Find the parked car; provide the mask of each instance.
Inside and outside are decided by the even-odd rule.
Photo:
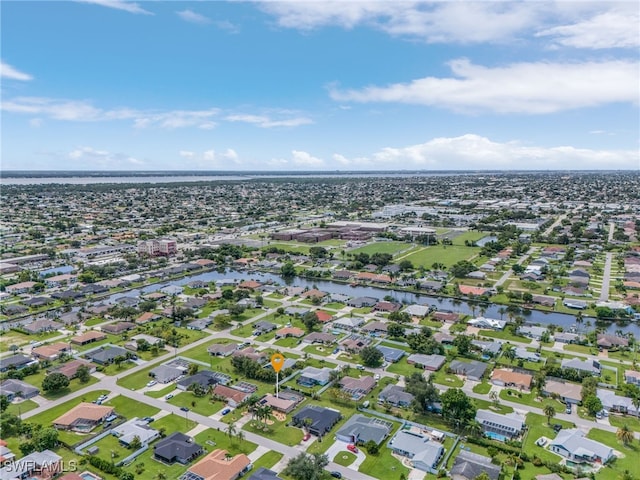
[[[332,471],[331,473],[330,471],[330,475],[335,478],[341,479],[342,478],[342,474],[340,472],[336,471]]]
[[[380,379],[380,375],[379,374],[375,374],[374,377],[375,380],[379,380]]]
[[[571,414],[572,412],[572,408],[571,404],[567,404],[566,407],[565,413],[567,414]]]
[[[225,408],[221,413],[223,416],[228,414],[229,412],[230,414],[231,409],[229,408]]]
[[[165,396],[165,400],[169,400],[173,398],[174,395],[173,394],[169,394]]]
[[[189,410],[189,408],[185,407],[181,407],[180,410],[186,412],[190,411]]]
[[[151,381],[149,381],[146,386],[149,387],[151,387],[157,384],[157,381],[153,380]]]
[[[602,413],[601,412],[597,412],[595,416],[597,420],[598,419],[602,419],[603,417]]]
[[[310,433],[305,433],[302,440],[305,441],[306,441],[311,437]]]
[[[605,418],[609,416],[609,412],[608,411],[603,409],[601,412],[602,416],[605,417]]]
[[[535,443],[537,443],[535,444],[542,447],[543,446],[546,444],[546,439],[544,437],[540,437]]]
[[[365,370],[365,367],[362,365],[361,364],[357,364],[356,367],[359,370]]]
[[[346,448],[351,452],[354,453],[358,453],[358,448],[353,444],[348,444]]]
[[[152,417],[145,417],[141,420],[147,421],[145,422],[150,423],[154,421],[154,418]]]
[[[552,428],[553,428],[553,429],[556,433],[558,432],[563,428],[561,424],[554,424]]]

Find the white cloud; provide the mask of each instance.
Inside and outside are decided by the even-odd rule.
[[[536,23],[541,14],[541,6],[534,2],[397,2],[380,1],[332,2],[298,1],[296,2],[266,2],[259,5],[263,10],[276,17],[279,26],[303,30],[310,30],[326,26],[337,26],[347,29],[351,29],[359,25],[364,25],[381,30],[395,36],[405,36],[421,39],[431,43],[448,42],[470,43],[481,42],[498,42],[511,38],[521,31],[532,28]]]
[[[0,78],[4,78],[14,80],[25,81],[29,81],[33,79],[32,75],[22,72],[8,64],[0,61]]]
[[[638,104],[639,65],[636,61],[611,61],[561,64],[544,62],[520,63],[494,68],[472,64],[468,59],[457,59],[449,63],[453,76],[448,78],[426,77],[406,83],[393,84],[385,87],[371,86],[358,90],[340,90],[334,87],[330,87],[330,95],[335,101],[372,102],[392,102],[441,107],[468,113],[487,111],[502,113],[546,114],[571,109],[596,106],[620,102]]]
[[[67,156],[71,161],[71,168],[96,169],[106,169],[113,170],[144,166],[147,163],[125,153],[115,153],[104,150],[100,150],[87,146],[80,146],[68,153]]]
[[[42,119],[38,118],[32,118],[34,119],[30,119],[29,123],[31,127],[37,128],[41,126],[42,126],[43,122]]]
[[[221,153],[217,152],[213,149],[206,150],[201,153],[189,150],[182,150],[179,152],[179,156],[193,162],[193,165],[203,168],[212,164],[216,164],[220,167],[227,167],[230,161],[239,165],[240,162],[239,156],[236,151],[230,148],[228,148]]]
[[[240,26],[233,23],[228,20],[221,20],[219,21],[215,21],[214,24],[216,27],[229,33],[235,34],[240,32]]]
[[[226,120],[233,122],[242,122],[256,125],[262,128],[293,127],[314,123],[311,119],[304,117],[297,117],[275,120],[263,115],[243,114],[234,114],[226,117]]]
[[[197,24],[204,25],[212,23],[209,18],[201,14],[195,12],[189,9],[186,9],[175,13],[183,20],[188,22]]]
[[[629,2],[616,5],[613,10],[598,13],[591,17],[568,25],[562,25],[549,28],[539,31],[535,36],[544,37],[553,37],[558,45],[569,47],[595,49],[616,48],[628,48],[640,46],[640,13],[637,2]]]
[[[216,124],[211,119],[219,114],[219,109],[213,108],[202,110],[145,111],[128,108],[118,108],[106,110],[96,107],[87,101],[65,100],[37,97],[18,97],[2,102],[1,109],[7,112],[44,116],[57,120],[85,122],[112,121],[131,120],[136,128],[148,128],[152,127],[170,129],[193,127],[208,129],[214,128]]]
[[[182,150],[182,151],[179,152],[179,155],[183,158],[193,158],[196,154],[195,152]]]
[[[292,163],[297,166],[312,167],[317,168],[325,165],[324,160],[313,156],[307,152],[294,150],[292,152]]]
[[[138,3],[120,0],[75,0],[80,3],[85,3],[94,4],[110,8],[124,11],[135,14],[154,15],[153,13],[149,11],[142,8]]]
[[[425,143],[403,147],[387,147],[367,157],[350,159],[338,154],[333,157],[342,167],[384,169],[396,169],[400,166],[407,169],[454,170],[492,169],[501,170],[577,169],[581,170],[594,169],[639,169],[638,151],[615,151],[584,149],[571,146],[543,147],[525,145],[517,141],[502,143],[492,141],[488,138],[472,134],[467,134],[457,137],[448,137],[435,138]]]

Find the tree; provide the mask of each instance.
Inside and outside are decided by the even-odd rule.
[[[387,328],[387,332],[390,337],[404,337],[405,335],[405,327],[400,324],[396,323],[390,323]]]
[[[142,443],[140,437],[137,435],[135,435],[129,444],[129,447],[133,449],[133,450],[137,450],[141,448],[142,447]]]
[[[292,277],[296,275],[295,267],[294,266],[293,262],[289,261],[289,262],[284,263],[281,268],[281,275],[284,277]]]
[[[464,335],[459,335],[454,338],[453,344],[457,347],[458,355],[464,356],[468,354],[470,350],[471,346],[471,337]]]
[[[556,412],[556,411],[554,406],[550,404],[546,404],[543,409],[543,413],[547,418],[547,422],[549,426],[551,423],[551,419],[555,416]]]
[[[317,315],[314,311],[309,311],[311,312],[307,312],[302,318],[302,321],[306,328],[308,332],[313,332],[315,328],[319,323],[319,321]]]
[[[5,411],[11,403],[8,399],[6,395],[0,395],[0,413],[4,413]]]
[[[483,470],[474,480],[491,480],[487,472]]]
[[[590,395],[583,400],[583,405],[587,410],[590,415],[594,415],[602,410],[602,402],[598,397],[594,395]]]
[[[235,423],[236,422],[230,422],[227,428],[227,435],[228,435],[230,439],[237,433],[237,429]]]
[[[48,375],[43,379],[42,386],[42,390],[49,392],[55,392],[68,387],[70,382],[68,378],[64,374],[55,372]]]
[[[317,453],[312,455],[303,452],[291,459],[290,459],[286,467],[283,471],[284,475],[289,476],[296,480],[320,480],[324,475],[323,469],[328,465],[329,461],[328,457],[326,455]]]
[[[360,356],[364,365],[370,367],[375,368],[381,366],[383,362],[383,354],[376,348],[372,346],[368,346],[363,348],[360,352]]]
[[[509,346],[504,350],[503,354],[506,359],[508,359],[511,364],[512,364],[516,357],[515,348]]]
[[[198,372],[199,368],[199,365],[194,363],[189,364],[189,365],[187,374],[190,376],[194,375]]]
[[[90,370],[89,370],[88,366],[84,365],[81,365],[78,369],[76,373],[76,376],[80,382],[80,383],[84,384],[89,382],[91,378]]]
[[[370,455],[377,455],[379,452],[379,445],[373,440],[369,440],[364,445],[364,447]]]
[[[469,397],[461,390],[456,388],[453,388],[448,390],[441,395],[442,413],[443,418],[451,423],[455,424],[458,428],[465,425],[475,418],[476,412],[477,409]]]
[[[15,415],[5,412],[0,416],[0,433],[1,431],[4,438],[16,436],[20,433],[21,429],[22,423],[19,417]]]
[[[623,442],[625,446],[630,445],[634,439],[634,435],[633,431],[629,428],[627,424],[624,424],[623,426],[617,429],[616,436],[618,440]]]

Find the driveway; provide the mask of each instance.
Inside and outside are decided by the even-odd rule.
[[[326,451],[329,461],[333,461],[334,458],[341,452],[347,452],[352,453],[346,448],[349,443],[339,440],[335,440],[334,444]],[[352,469],[357,471],[362,463],[366,459],[366,455],[359,449],[357,454],[355,454],[357,458],[355,459],[353,463],[347,466],[346,468]]]

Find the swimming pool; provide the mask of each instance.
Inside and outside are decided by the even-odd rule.
[[[91,473],[92,472],[85,471],[80,474],[80,477],[84,480],[102,480],[101,478]]]
[[[492,432],[485,432],[485,435],[491,439],[496,440],[503,442],[507,441],[507,437],[503,435]]]

